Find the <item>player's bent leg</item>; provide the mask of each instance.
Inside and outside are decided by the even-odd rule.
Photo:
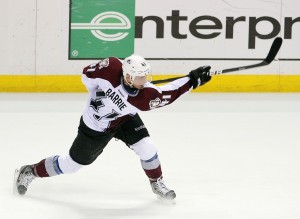
[[[143,168],[150,181],[150,183],[152,190],[158,197],[158,198],[167,199],[174,199],[176,196],[175,192],[167,187],[162,179],[162,173],[161,166],[157,152],[156,148],[155,148],[153,143],[149,137],[145,137],[136,143],[130,146],[130,148],[134,150],[136,154],[140,157],[141,161],[142,168]]]
[[[27,190],[30,183],[37,177],[50,177],[62,174],[68,174],[76,172],[84,166],[88,165],[94,162],[98,156],[102,153],[104,148],[113,136],[113,134],[105,133],[98,132],[91,129],[85,125],[81,117],[79,128],[78,126],[78,133],[69,151],[69,155],[63,156],[53,156],[42,160],[38,163],[33,165],[26,165],[15,171],[14,184],[14,192],[23,195],[25,194]]]

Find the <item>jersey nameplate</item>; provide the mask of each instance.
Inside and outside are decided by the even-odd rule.
[[[113,92],[113,90],[109,88],[106,92],[106,97],[111,99],[114,104],[117,105],[121,112],[125,107],[127,107],[125,103],[123,101],[118,94],[115,93],[117,92]]]

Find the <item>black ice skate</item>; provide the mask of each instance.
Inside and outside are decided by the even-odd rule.
[[[36,178],[33,172],[32,166],[28,165],[20,167],[20,170],[16,170],[15,173],[15,185],[14,185],[16,192],[20,195],[24,195],[26,192],[30,183],[32,182],[32,180]]]
[[[169,189],[164,183],[162,179],[162,177],[161,177],[156,181],[150,182],[152,189],[152,191],[156,194],[159,199],[167,200],[171,200],[175,199],[176,195],[174,191]]]

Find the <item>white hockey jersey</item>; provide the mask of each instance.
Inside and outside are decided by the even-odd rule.
[[[117,127],[123,122],[140,111],[147,111],[170,104],[180,96],[188,92],[193,88],[189,78],[185,77],[174,81],[163,86],[156,86],[148,82],[145,85],[143,89],[139,90],[134,94],[132,94],[126,90],[122,76],[122,63],[118,58],[110,57],[99,62],[99,63],[90,65],[84,68],[82,76],[82,81],[89,92],[89,97],[83,115],[83,120],[88,127],[97,131],[103,132],[115,129]]]

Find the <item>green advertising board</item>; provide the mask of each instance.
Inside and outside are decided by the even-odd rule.
[[[134,52],[135,22],[135,0],[70,0],[70,14],[69,59],[97,59],[111,56],[115,56],[120,58],[124,58],[130,55]]]

